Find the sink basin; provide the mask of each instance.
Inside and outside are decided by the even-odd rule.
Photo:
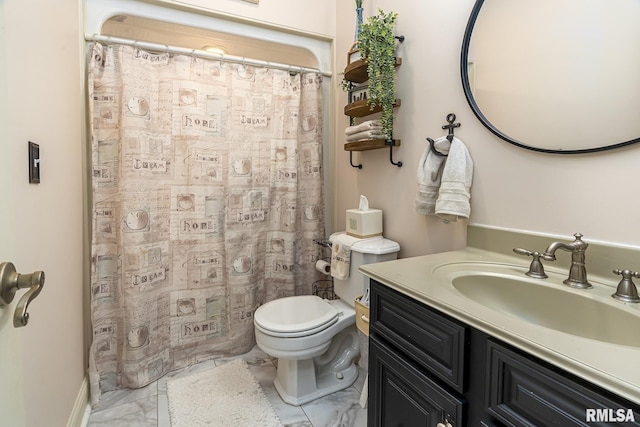
[[[450,280],[452,286],[464,296],[491,309],[516,317],[527,322],[569,334],[609,343],[628,346],[640,347],[640,311],[619,302],[609,296],[615,290],[608,286],[594,283],[594,289],[584,290],[575,290],[561,283],[565,276],[549,273],[549,279],[534,279],[524,275],[527,269],[505,264],[478,264],[464,263],[447,265],[435,270],[434,274]]]

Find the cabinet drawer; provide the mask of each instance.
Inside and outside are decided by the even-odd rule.
[[[371,315],[370,331],[404,352],[419,365],[439,378],[459,392],[464,392],[465,384],[465,363],[467,355],[468,338],[468,327],[453,319],[372,280],[371,285],[371,301],[370,305]]]
[[[369,405],[368,414],[368,427],[406,426],[419,427],[433,427],[437,424],[448,422],[454,427],[462,427],[466,424],[464,419],[466,402],[458,397],[453,395],[435,381],[416,368],[414,364],[401,358],[396,352],[375,337],[371,337],[369,352],[369,398],[377,404]]]
[[[487,377],[488,389],[488,412],[510,426],[544,426],[551,427],[607,425],[605,417],[617,425],[627,425],[640,426],[640,408],[636,405],[614,397],[610,399],[603,390],[596,391],[596,386],[587,386],[580,380],[563,374],[490,339],[487,345],[488,357]],[[624,410],[625,417],[628,410],[633,410],[635,422],[621,423],[615,419],[618,410]],[[587,419],[587,410],[591,410],[590,419]],[[594,415],[595,410],[600,410],[601,415]]]

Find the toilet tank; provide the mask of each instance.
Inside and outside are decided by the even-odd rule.
[[[369,279],[357,270],[362,265],[396,259],[400,248],[397,242],[379,236],[365,239],[357,239],[352,237],[348,237],[351,249],[350,256],[350,266],[349,277],[345,280],[334,279],[334,293],[353,307],[355,298],[363,295],[369,284]],[[338,238],[343,239],[346,233],[343,232],[331,234],[329,241],[333,242]]]

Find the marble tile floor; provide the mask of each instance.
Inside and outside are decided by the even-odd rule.
[[[367,371],[360,367],[358,379],[352,386],[346,389],[297,407],[287,404],[281,400],[273,384],[276,374],[276,361],[271,359],[256,346],[250,352],[236,357],[245,359],[254,375],[258,380],[263,390],[285,427],[366,427],[366,410],[359,405],[360,397]],[[169,373],[158,381],[140,389],[132,390],[127,389],[104,393],[98,408],[93,409],[88,420],[88,427],[112,426],[125,427],[170,427],[166,387],[167,380],[189,375],[196,372],[224,364],[234,358],[219,358]]]

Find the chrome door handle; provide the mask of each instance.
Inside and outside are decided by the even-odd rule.
[[[38,271],[28,274],[21,274],[17,273],[14,265],[9,262],[0,263],[0,306],[9,305],[13,300],[18,289],[29,289],[21,298],[17,304],[13,319],[13,323],[15,328],[26,326],[29,319],[29,314],[27,311],[29,305],[39,294],[44,286],[45,276],[43,271]]]

